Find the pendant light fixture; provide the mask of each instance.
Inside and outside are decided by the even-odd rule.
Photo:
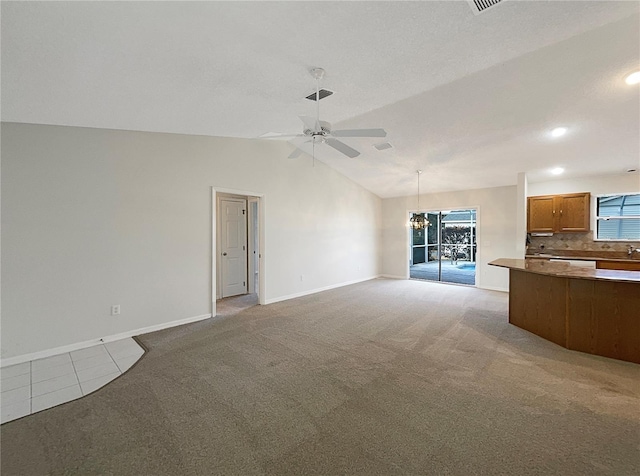
[[[423,170],[417,170],[418,180],[418,211],[415,213],[413,213],[410,219],[410,227],[414,229],[419,230],[425,229],[429,225],[429,221],[425,218],[425,214],[420,212],[420,176]]]

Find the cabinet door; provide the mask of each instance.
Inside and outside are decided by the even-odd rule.
[[[537,197],[528,197],[527,218],[527,232],[553,232],[555,229],[555,219],[554,196],[537,196]]]
[[[561,232],[572,232],[589,231],[590,227],[590,193],[581,193],[579,194],[572,194],[557,196],[558,202],[556,209],[556,213],[558,216],[558,227],[556,231]]]

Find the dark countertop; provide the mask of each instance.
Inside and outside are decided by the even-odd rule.
[[[554,262],[548,261],[548,257],[539,257],[547,259],[509,259],[505,258],[497,259],[488,264],[491,265],[510,269],[560,277],[621,282],[627,282],[640,283],[640,271],[611,270],[605,269],[595,269],[578,266],[574,266],[568,263]],[[568,256],[563,258],[570,259]]]

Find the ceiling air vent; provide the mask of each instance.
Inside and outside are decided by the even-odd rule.
[[[479,14],[491,7],[492,7],[502,2],[504,0],[468,0],[468,4],[469,3],[474,14]]]
[[[384,142],[386,143],[382,143],[374,145],[375,148],[380,151],[392,148],[392,145],[388,142]]]
[[[320,100],[333,94],[333,92],[325,89],[320,89],[319,92],[319,96]],[[313,101],[316,101],[316,92],[313,92],[313,93],[307,96],[305,98]]]

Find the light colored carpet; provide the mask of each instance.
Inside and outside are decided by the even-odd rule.
[[[418,474],[449,475],[640,475],[640,365],[568,351],[507,323],[507,294],[415,281],[375,280],[271,305],[252,307],[214,319],[142,336],[141,340],[150,350],[132,370],[93,395],[1,426],[1,475],[156,475],[351,474],[374,475]]]

